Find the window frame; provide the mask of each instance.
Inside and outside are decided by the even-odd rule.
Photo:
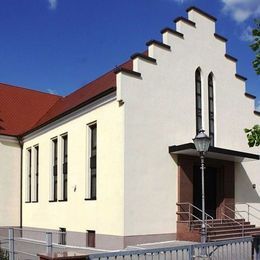
[[[66,245],[66,241],[67,233],[66,228],[62,227],[60,227],[59,230],[59,239],[58,244],[62,245]]]
[[[67,201],[68,199],[68,133],[64,133],[66,134],[61,135],[62,145],[62,154],[61,167],[62,171],[61,180],[62,184],[61,189],[61,200],[58,201]]]
[[[87,125],[88,129],[88,184],[87,195],[85,199],[86,200],[96,200],[97,198],[97,123],[96,121],[89,124]]]
[[[58,137],[55,137],[51,139],[51,144],[52,156],[51,163],[52,161],[51,168],[51,200],[50,198],[49,202],[56,202],[58,199]]]
[[[38,144],[34,146],[34,186],[35,184],[34,189],[34,200],[31,202],[38,202],[39,200],[39,146]]]
[[[208,109],[209,127],[209,137],[211,138],[211,142],[210,145],[213,146],[214,146],[215,142],[215,115],[214,98],[214,74],[211,72],[208,76]]]
[[[26,190],[26,203],[31,203],[32,201],[32,148],[30,147],[26,149],[27,163],[27,176],[26,181],[27,185]]]
[[[203,128],[202,111],[202,84],[201,69],[199,68],[197,68],[195,72],[195,107],[196,125],[196,133],[197,135],[202,128]],[[200,106],[199,108],[199,104],[200,102]],[[199,103],[198,101],[199,99]]]

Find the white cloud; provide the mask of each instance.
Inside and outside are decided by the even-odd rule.
[[[251,42],[253,41],[252,30],[254,29],[250,26],[248,26],[243,30],[245,31],[242,31],[240,38],[242,41]]]
[[[57,91],[53,89],[48,88],[47,91],[50,95],[51,94],[57,95]]]
[[[49,9],[54,10],[57,8],[58,0],[48,0],[49,4]]]
[[[231,16],[235,21],[239,23],[243,22],[249,18],[254,18],[260,15],[260,1],[258,0],[220,0],[222,1],[224,5],[223,10],[224,13],[231,15]]]
[[[167,0],[170,2],[175,2],[179,4],[184,4],[182,3],[187,2],[190,0]]]

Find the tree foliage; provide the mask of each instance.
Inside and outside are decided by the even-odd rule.
[[[0,249],[0,260],[9,260],[9,256],[8,251],[1,248]]]
[[[260,145],[260,125],[256,125],[253,128],[249,129],[244,129],[245,133],[247,133],[247,135],[248,143],[249,147],[258,146]]]
[[[260,19],[256,19],[255,22],[256,27],[253,29],[252,34],[254,39],[252,44],[250,46],[254,52],[255,52],[256,56],[255,60],[253,62],[253,66],[257,74],[260,75]]]

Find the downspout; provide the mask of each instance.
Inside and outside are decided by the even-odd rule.
[[[22,137],[18,136],[17,138],[21,149],[20,152],[20,159],[21,157],[20,166],[20,228],[22,228],[22,212],[23,214],[22,207],[22,202],[23,202],[22,198],[23,184],[22,186],[23,180],[23,143],[24,145]]]

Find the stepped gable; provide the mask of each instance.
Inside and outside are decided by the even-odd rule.
[[[83,106],[104,94],[109,93],[115,91],[116,85],[116,75],[114,69],[100,77],[65,97],[60,99],[33,127],[29,132],[49,123]],[[118,67],[119,68],[123,68],[128,70],[132,70],[133,66],[131,59]]]
[[[0,134],[4,135],[15,136],[19,135],[31,128],[57,101],[62,98],[59,96],[19,87],[8,85],[9,84],[0,83]]]
[[[27,107],[30,109],[24,113],[24,117],[29,117],[28,120],[23,119],[22,122],[16,121],[19,126],[19,131],[17,130],[18,126],[12,125],[9,126],[9,130],[5,130],[3,125],[0,134],[8,133],[14,135],[25,135],[74,111],[86,105],[103,96],[113,92],[116,90],[116,78],[118,73],[122,72],[128,74],[129,76],[133,76],[141,78],[141,71],[133,71],[133,59],[140,58],[153,64],[157,64],[156,58],[153,54],[153,48],[158,47],[170,51],[173,46],[168,45],[167,34],[171,34],[180,38],[185,39],[185,32],[180,25],[181,23],[185,26],[192,26],[195,30],[197,27],[197,21],[200,27],[200,20],[198,16],[204,17],[214,23],[216,22],[216,18],[195,7],[191,7],[187,9],[188,19],[184,17],[179,17],[174,20],[176,24],[176,29],[166,28],[161,31],[163,37],[163,41],[151,40],[146,43],[148,50],[142,53],[136,53],[132,55],[130,60],[110,71],[67,96],[65,97],[59,97],[47,94],[44,95],[53,96],[54,102],[47,101],[45,105],[33,104]],[[227,39],[215,33],[215,27],[210,26],[212,33],[216,39],[226,43]],[[238,59],[228,54],[224,54],[224,58],[236,63]],[[233,75],[239,80],[246,81],[246,78],[238,74]],[[36,108],[35,113],[30,113],[30,116],[26,115],[30,110],[32,108]],[[260,112],[254,110],[254,114],[258,116]],[[1,119],[1,110],[0,112],[0,121]],[[13,117],[16,117],[14,112]],[[41,92],[33,91],[37,93]],[[17,96],[16,99],[20,99]]]

